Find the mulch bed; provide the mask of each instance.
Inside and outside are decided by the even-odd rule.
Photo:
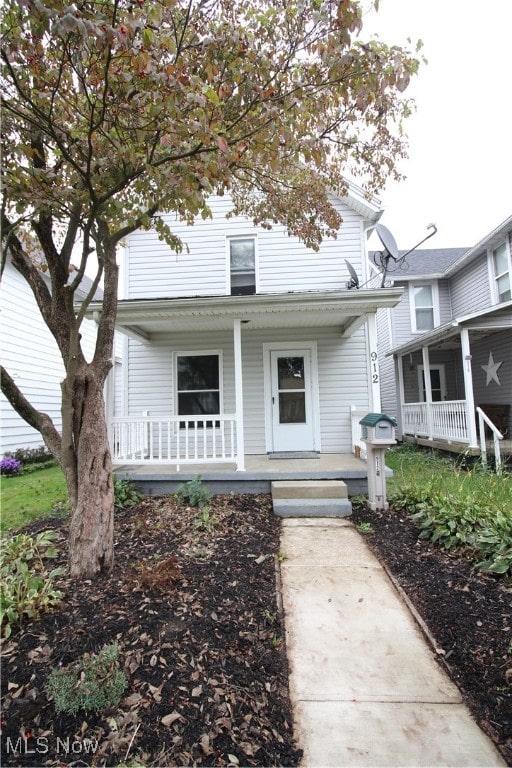
[[[3,646],[2,765],[31,766],[143,765],[164,766],[299,766],[301,755],[293,739],[283,622],[276,593],[276,566],[279,543],[280,520],[272,513],[270,496],[214,496],[209,505],[216,520],[210,531],[199,531],[194,523],[198,512],[170,497],[148,498],[136,507],[116,514],[116,562],[111,576],[76,584],[61,576],[58,583],[65,594],[59,609],[21,627]],[[482,728],[487,732],[510,766],[512,762],[512,589],[509,581],[478,572],[469,561],[418,539],[418,530],[402,511],[375,512],[363,507],[354,510],[353,522],[369,522],[374,530],[365,540],[407,594],[433,635],[438,652]],[[117,642],[129,686],[118,708],[99,714],[57,715],[44,690],[51,669]],[[60,530],[64,552],[66,525],[58,520],[28,527],[28,533],[50,527]]]
[[[481,727],[493,741],[508,765],[512,765],[512,584],[509,580],[478,571],[464,553],[454,554],[434,544],[418,539],[419,530],[403,510],[390,510],[386,512],[375,512],[364,506],[353,511],[353,523],[369,522],[374,532],[364,538],[380,561],[404,591],[425,624],[441,661],[460,690],[466,703]]]
[[[276,595],[276,559],[279,546],[279,519],[273,514],[270,496],[215,496],[209,507],[216,520],[210,531],[198,530],[194,523],[198,512],[169,497],[146,499],[135,508],[116,514],[115,568],[110,576],[78,584],[61,577],[58,584],[66,594],[59,609],[17,630],[3,648],[2,766],[143,764],[163,766],[230,765],[264,766],[299,765],[301,754],[293,741],[284,632]],[[50,670],[116,642],[130,686],[117,709],[98,714],[57,715],[44,690]],[[52,521],[64,538],[66,531],[62,522]]]

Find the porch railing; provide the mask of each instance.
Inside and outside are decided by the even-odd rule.
[[[178,471],[181,464],[235,462],[239,465],[237,453],[236,424],[236,415],[174,416],[164,418],[142,417],[117,417],[113,419],[111,431],[111,447],[113,462],[129,464],[175,464]]]
[[[402,430],[405,434],[409,434],[436,439],[469,443],[469,439],[466,400],[453,400],[449,401],[436,402],[429,404],[425,402],[407,403],[402,406]]]
[[[501,458],[501,454],[499,441],[503,439],[503,436],[496,426],[480,407],[476,407],[476,411],[478,415],[479,423],[479,431],[481,450],[481,460],[485,467],[487,464],[487,449],[485,429],[486,424],[492,432],[494,448],[495,465],[497,473],[501,472],[502,463]]]

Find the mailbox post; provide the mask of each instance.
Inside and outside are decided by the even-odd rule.
[[[386,448],[396,443],[395,435],[396,421],[393,417],[379,413],[369,413],[360,420],[361,430],[361,439],[367,444],[368,492],[369,503],[371,510],[387,510],[389,506],[386,499],[385,457],[384,457]]]

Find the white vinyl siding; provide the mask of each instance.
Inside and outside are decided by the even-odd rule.
[[[344,219],[338,239],[325,239],[318,252],[308,249],[295,237],[289,237],[283,227],[276,225],[271,231],[255,227],[243,217],[225,218],[232,206],[228,195],[221,197],[212,196],[209,203],[214,218],[206,220],[198,219],[192,227],[169,216],[164,216],[174,233],[181,237],[186,246],[180,254],[173,252],[166,243],[160,241],[155,231],[138,231],[129,236],[126,251],[126,298],[154,298],[223,295],[230,294],[229,271],[226,267],[226,238],[251,235],[257,236],[257,290],[261,293],[339,289],[344,289],[349,277],[345,259],[349,261],[359,275],[364,276],[362,265],[364,254],[361,217],[346,205],[333,198],[333,203]]]
[[[25,396],[35,408],[48,414],[57,428],[61,428],[61,392],[60,383],[64,376],[64,367],[56,342],[44,322],[31,291],[23,277],[7,261],[0,285],[1,328],[0,349],[3,364]],[[44,443],[39,432],[28,425],[14,410],[4,396],[0,394],[0,415],[1,419],[0,452],[13,451],[17,448],[36,448]],[[82,346],[88,359],[92,359],[96,334],[96,324],[87,320],[82,323]]]
[[[483,254],[461,269],[450,278],[450,289],[453,317],[459,317],[481,311],[490,306],[491,302],[488,267],[486,253]]]
[[[287,329],[267,331],[262,330],[242,332],[242,353],[244,408],[245,450],[246,454],[262,454],[266,452],[265,433],[265,420],[263,344],[270,342],[283,343],[317,341],[318,358],[321,446],[322,452],[348,452],[352,450],[350,406],[364,409],[368,407],[367,368],[365,332],[363,327],[347,340],[341,340],[337,328],[316,329]],[[150,417],[163,417],[175,413],[172,353],[185,349],[189,354],[196,350],[214,349],[222,351],[222,378],[224,413],[233,413],[235,409],[233,341],[232,333],[204,332],[199,337],[184,333],[156,337],[149,346],[129,340],[129,384],[128,399],[129,415],[138,416],[147,411]]]

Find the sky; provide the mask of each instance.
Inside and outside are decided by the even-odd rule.
[[[384,211],[380,222],[389,228],[401,250],[410,248],[428,234],[427,224],[436,223],[439,232],[421,247],[472,247],[512,214],[512,0],[381,0],[378,13],[370,11],[365,14],[361,39],[376,35],[387,44],[408,45],[407,38],[423,40],[423,54],[428,60],[405,93],[415,99],[417,111],[406,123],[409,144],[408,159],[401,161],[398,167],[407,178],[400,182],[391,181],[379,195]],[[362,0],[363,9],[370,9],[371,0]],[[369,247],[381,247],[374,235]]]

